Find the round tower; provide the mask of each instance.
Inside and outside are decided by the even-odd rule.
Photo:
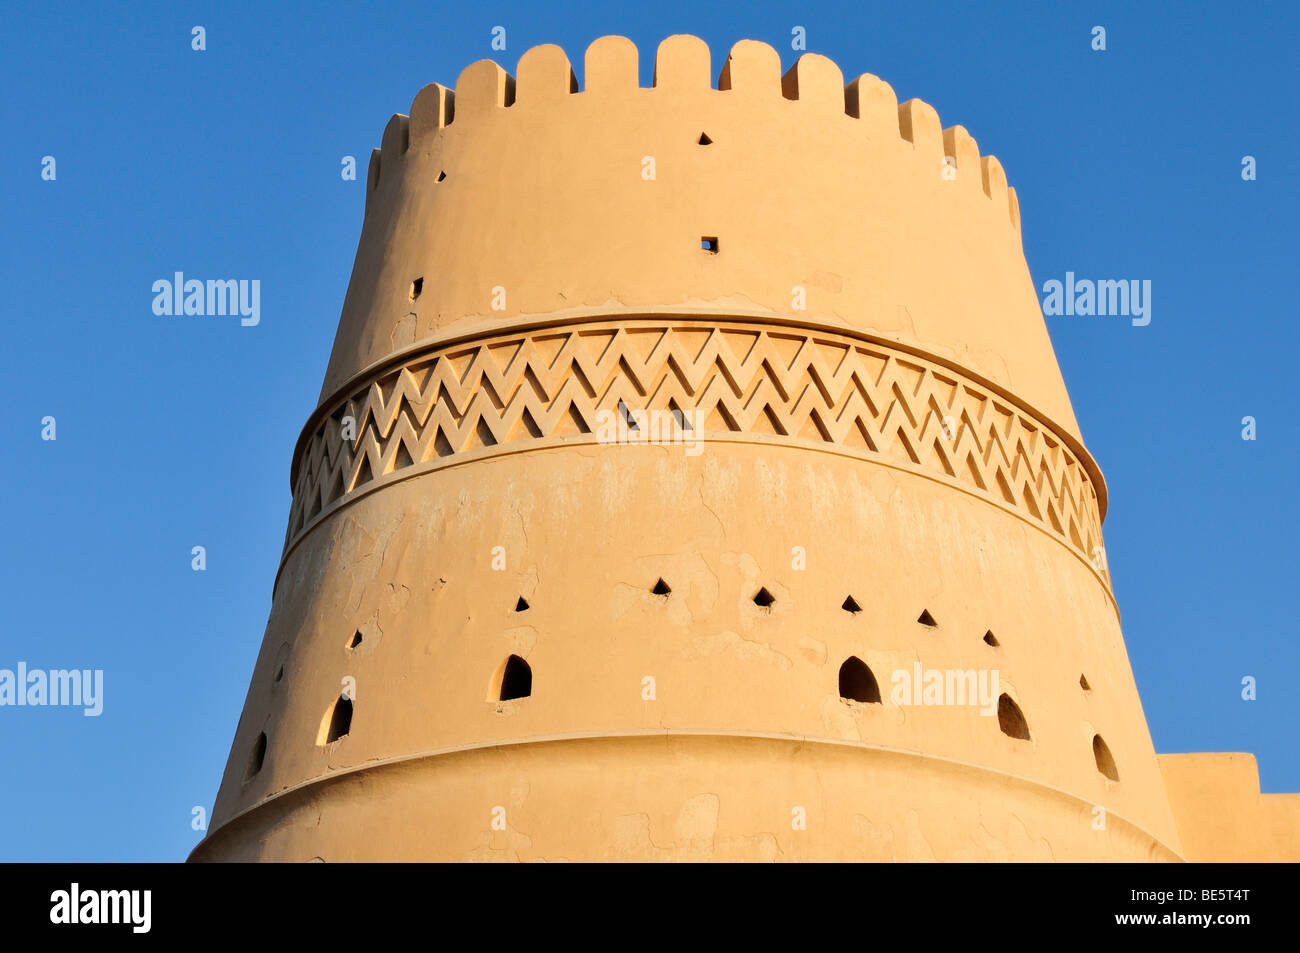
[[[714,83],[707,45],[676,35],[658,46],[652,88],[638,87],[638,50],[622,37],[600,38],[586,50],[583,90],[559,47],[529,49],[513,78],[490,60],[468,66],[452,89],[430,84],[387,127],[370,164],[364,227],[320,398],[292,453],[290,521],[267,629],[199,860],[544,859],[1179,859],[1182,851],[1124,646],[1101,543],[1106,487],[1081,439],[1023,255],[1017,204],[998,161],[918,99],[899,104],[890,85],[868,74],[848,82],[828,58],[806,54],[783,76],[774,49],[748,40],[734,46]]]

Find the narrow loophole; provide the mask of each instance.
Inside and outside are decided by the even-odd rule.
[[[267,737],[265,732],[260,732],[251,751],[247,765],[244,780],[246,782],[259,773],[263,766],[267,745]]]
[[[359,630],[354,633],[348,643],[348,649],[356,649],[363,641],[363,636]]]
[[[1119,781],[1117,769],[1110,750],[1100,735],[1095,735],[1092,743],[1094,756],[1097,768],[1104,776],[1113,781]]]
[[[1030,735],[1026,720],[1020,708],[1005,692],[1000,696],[998,704],[998,715],[999,725],[1003,733],[1013,738],[1021,740],[1030,740]]]
[[[445,171],[440,171],[436,181],[441,182],[446,179],[446,175]]]
[[[410,300],[414,301],[414,300],[418,299],[422,292],[423,282],[423,278],[419,277],[412,281],[410,291]]]
[[[671,589],[662,578],[659,578],[651,591],[653,594],[661,596],[666,596],[671,593]]]
[[[861,611],[861,607],[850,594],[845,600],[841,607],[844,611],[855,614]]]
[[[983,635],[983,640],[987,645],[995,647],[1001,644],[990,630]]]
[[[349,734],[353,711],[353,704],[351,699],[344,695],[340,695],[325,712],[318,731],[317,746],[329,745]]]
[[[1081,674],[1079,680],[1079,684],[1082,690],[1087,691],[1091,691],[1090,685],[1085,675]]]
[[[866,703],[881,704],[881,698],[877,681],[867,665],[856,656],[850,656],[841,666],[839,672],[839,694],[842,699]]]
[[[761,588],[753,597],[753,602],[761,608],[768,608],[774,604],[776,598],[765,588]]]
[[[719,242],[717,237],[712,237],[706,236],[701,238],[701,249],[711,254],[717,254],[719,249]]]
[[[928,610],[924,610],[918,618],[916,622],[929,627],[937,627],[937,623]]]

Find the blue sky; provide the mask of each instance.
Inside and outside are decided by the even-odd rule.
[[[792,63],[791,27],[806,27],[809,50],[831,56],[849,77],[870,71],[889,81],[901,98],[922,97],[1000,158],[1020,198],[1026,254],[1035,282],[1076,275],[1152,280],[1152,323],[1139,329],[1122,318],[1051,317],[1048,325],[1084,436],[1111,489],[1105,536],[1127,643],[1157,751],[1255,751],[1265,791],[1299,791],[1296,590],[1296,318],[1287,290],[1296,273],[1298,207],[1296,5],[1045,3],[646,3],[606,10],[575,3],[442,5],[393,2],[374,9],[365,4],[22,4],[7,8],[0,30],[3,83],[0,212],[6,343],[0,363],[12,400],[0,415],[9,485],[0,500],[5,529],[0,561],[7,619],[0,636],[0,667],[103,668],[106,706],[98,719],[70,709],[0,708],[0,860],[181,859],[198,840],[190,810],[212,805],[265,624],[288,513],[290,451],[318,393],[360,230],[366,162],[387,120],[431,80],[450,85],[468,62],[492,55],[510,71],[530,45],[560,43],[580,73],[585,45],[607,32],[629,35],[641,49],[642,84],[648,86],[656,43],[677,31],[705,37],[718,68],[735,39],[767,40]],[[180,271],[261,279],[261,324],[245,329],[234,319],[159,319],[151,311],[153,280]],[[358,181],[340,179],[340,158],[358,156]],[[507,51],[489,50],[492,26],[507,27]],[[1258,678],[1258,701],[1241,701],[1242,676]],[[207,571],[190,570],[193,545],[207,547]],[[190,50],[190,28],[206,27],[207,51]],[[1242,181],[1242,156],[1257,157],[1258,180]],[[1091,27],[1107,28],[1106,52],[1090,49]],[[1243,416],[1257,418],[1258,440],[1241,440]],[[57,441],[40,440],[44,416],[57,418]],[[41,180],[44,155],[55,156],[57,179]]]

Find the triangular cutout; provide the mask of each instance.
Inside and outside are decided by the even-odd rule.
[[[349,641],[348,648],[353,649],[357,648],[362,643],[363,639],[362,633],[358,630],[357,630]]]
[[[665,596],[670,595],[671,589],[662,578],[659,578],[651,591],[654,595]]]
[[[528,409],[523,409],[519,419],[511,429],[508,439],[512,441],[524,438],[525,433],[528,437],[537,438],[542,436],[541,428],[536,423]]]
[[[476,425],[471,439],[466,449],[474,449],[478,447],[489,447],[494,445],[498,442],[487,424],[481,417]]]
[[[1089,684],[1085,676],[1081,674],[1079,681],[1080,687],[1085,691],[1090,691],[1091,689]]]
[[[983,641],[989,645],[995,647],[1000,644],[991,631],[991,629],[984,634]]]
[[[849,595],[842,605],[842,609],[850,613],[857,613],[861,611],[861,607],[851,595]]]
[[[755,604],[763,608],[769,608],[775,601],[775,597],[765,588],[762,588],[754,595],[753,600]]]
[[[373,480],[373,475],[368,454],[361,458],[360,466],[356,478],[353,483],[353,490],[358,487]]]
[[[437,179],[438,182],[442,182],[446,179],[446,175],[445,170],[439,172]]]
[[[712,144],[712,140],[707,134],[702,132],[698,140],[698,144],[707,146]]]
[[[568,409],[559,415],[552,432],[552,436],[565,436],[589,433],[590,429],[574,405],[571,401]]]
[[[414,461],[411,456],[404,441],[399,441],[392,468],[394,470],[405,468],[413,465]]]
[[[529,604],[522,596],[518,598],[514,611],[517,612],[522,612],[527,610],[531,607]]]
[[[923,610],[923,611],[916,621],[921,624],[930,627],[936,627],[937,623],[928,610]]]

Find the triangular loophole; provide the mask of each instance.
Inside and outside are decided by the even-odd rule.
[[[651,591],[654,595],[665,596],[670,595],[671,589],[662,578],[659,578]]]
[[[707,134],[702,132],[698,140],[698,144],[706,146],[711,145],[713,141]]]
[[[757,605],[763,608],[769,608],[775,601],[775,597],[765,588],[761,588],[753,597],[753,602]]]
[[[999,725],[1002,732],[1010,737],[1020,740],[1030,740],[1030,735],[1026,720],[1020,708],[1005,692],[1000,696],[998,706],[998,715]]]
[[[1090,691],[1091,689],[1087,679],[1085,675],[1081,674],[1080,676],[1079,683],[1082,690],[1086,691]]]
[[[917,622],[928,627],[936,627],[937,623],[928,610],[923,610],[917,620]]]
[[[842,604],[841,608],[850,613],[857,613],[861,611],[861,607],[851,595],[849,595]]]
[[[527,610],[531,607],[529,604],[522,596],[518,598],[514,611],[517,612],[522,612]]]
[[[362,633],[359,630],[355,631],[348,644],[348,649],[355,649],[362,643],[363,639]]]
[[[990,630],[984,634],[983,641],[987,644],[995,647],[1001,644]]]

